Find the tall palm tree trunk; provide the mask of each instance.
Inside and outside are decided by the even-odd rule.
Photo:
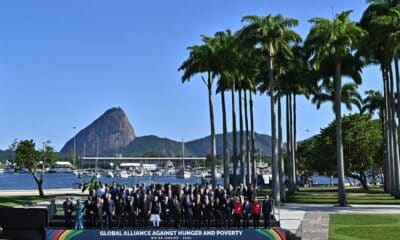
[[[240,151],[239,155],[240,163],[240,182],[245,184],[245,169],[244,150],[244,135],[243,116],[243,109],[242,104],[243,106],[242,93],[242,88],[240,87],[238,91],[239,93],[239,127],[240,131],[239,138]]]
[[[212,73],[208,72],[208,77],[207,84],[208,90],[209,110],[210,119],[211,137],[211,149],[210,154],[211,163],[212,178],[211,180],[212,184],[214,190],[216,186],[216,174],[215,169],[216,161],[215,157],[216,153],[216,145],[215,134],[214,115],[213,107],[212,92],[212,83],[211,74]]]
[[[232,155],[233,167],[233,186],[237,186],[238,184],[238,178],[237,173],[238,165],[237,146],[237,137],[236,122],[236,118],[235,99],[235,90],[236,92],[235,85],[235,81],[233,81],[232,85],[231,94],[232,114],[232,133],[233,145],[232,149],[233,151]]]
[[[245,127],[246,135],[245,133],[246,143],[246,153],[245,157],[246,161],[246,182],[249,184],[251,184],[251,180],[250,155],[250,146],[249,131],[248,116],[247,97],[247,92],[248,91],[244,90],[244,104],[245,122]]]
[[[294,194],[296,191],[296,181],[295,162],[295,156],[294,151],[295,153],[295,147],[293,142],[294,138],[293,123],[294,123],[293,114],[293,98],[292,94],[289,94],[289,109],[290,107],[289,116],[289,136],[290,138],[288,144],[290,144],[290,150],[291,148],[290,155],[290,178],[289,182],[290,194]]]
[[[278,157],[279,163],[278,161],[279,173],[279,174],[280,196],[282,201],[285,201],[285,196],[284,177],[284,166],[283,151],[282,153],[283,148],[283,144],[282,127],[282,121],[281,102],[281,96],[279,92],[278,94],[277,102],[278,108]]]
[[[387,186],[387,191],[391,193],[392,193],[393,188],[393,184],[392,169],[393,171],[392,162],[393,157],[392,144],[392,140],[390,128],[390,107],[389,100],[388,81],[388,77],[387,73],[386,68],[383,64],[381,67],[383,83],[384,91],[384,102],[385,106],[384,111],[384,117],[385,125],[384,123],[385,133],[385,141],[387,157],[387,175],[384,175]]]
[[[334,97],[334,103],[336,119],[336,153],[337,161],[338,183],[338,202],[339,206],[346,206],[347,204],[346,193],[344,184],[345,180],[344,171],[343,146],[342,141],[342,130],[341,107],[341,62],[338,60],[336,60],[334,86],[335,90]]]
[[[391,128],[393,140],[393,149],[394,155],[393,153],[394,159],[393,157],[394,165],[394,189],[393,194],[396,198],[400,198],[399,166],[399,154],[398,137],[397,133],[398,131],[395,117],[396,107],[394,88],[394,78],[392,68],[390,64],[389,69],[390,91],[391,107],[392,111],[391,112]]]
[[[297,94],[293,93],[293,100],[292,121],[293,140],[293,149],[292,153],[293,163],[294,181],[295,191],[297,191],[297,169],[296,165],[297,153],[297,127],[296,108],[296,95]]]
[[[273,198],[276,204],[280,204],[280,196],[279,175],[278,160],[277,156],[276,129],[275,105],[273,79],[274,81],[273,72],[273,59],[270,55],[269,60],[269,74],[270,88],[271,120],[271,127],[272,135],[271,133],[272,141],[272,176],[273,194]]]
[[[250,153],[251,161],[251,172],[252,180],[251,182],[255,185],[257,185],[256,165],[255,154],[255,139],[254,124],[253,103],[252,95],[252,91],[250,90],[249,89],[249,93],[250,111],[250,115],[251,133],[251,139],[250,137],[251,143],[251,155]]]
[[[223,159],[224,179],[224,188],[227,189],[229,188],[229,163],[228,154],[229,156],[228,149],[228,145],[227,130],[226,111],[225,96],[225,92],[223,89],[221,92],[222,116],[223,128]]]
[[[292,156],[291,151],[292,153],[291,134],[291,130],[290,125],[291,127],[290,120],[291,105],[290,100],[290,94],[286,94],[286,138],[287,146],[286,144],[287,150],[287,161],[288,167],[287,165],[288,173],[288,190],[289,194],[293,194],[292,183],[293,179],[292,176]]]
[[[394,59],[395,73],[396,78],[397,96],[395,96],[395,102],[394,106],[396,109],[398,122],[400,125],[400,79],[399,66],[398,59],[397,55]],[[395,198],[400,198],[400,152],[399,147],[400,128],[396,125],[395,125],[397,132],[396,130],[397,138],[397,146],[396,144],[398,156],[397,157],[397,165],[396,169],[397,169],[396,177],[395,181],[397,182],[397,194],[395,194]]]

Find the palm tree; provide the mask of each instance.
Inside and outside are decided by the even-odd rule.
[[[399,160],[399,146],[398,137],[399,133],[396,129],[395,112],[397,112],[399,117],[399,107],[396,108],[393,85],[393,75],[391,62],[394,58],[395,66],[398,70],[398,58],[397,60],[399,45],[399,18],[398,9],[400,1],[396,0],[371,0],[369,6],[364,12],[360,21],[360,25],[370,33],[370,37],[361,50],[359,55],[363,55],[367,64],[379,64],[381,69],[384,89],[384,97],[385,111],[383,112],[385,135],[385,167],[388,171],[385,175],[385,189],[397,197],[400,197],[400,187]],[[396,75],[398,90],[400,84],[398,75]]]
[[[196,45],[188,47],[189,53],[189,58],[183,62],[178,71],[184,71],[182,78],[183,83],[190,80],[193,75],[199,74],[206,73],[206,79],[203,75],[201,78],[207,88],[208,92],[208,100],[210,120],[211,137],[210,142],[211,147],[210,152],[212,177],[211,181],[214,189],[216,185],[215,171],[216,161],[215,155],[216,155],[215,129],[214,118],[213,101],[212,97],[214,92],[212,91],[214,74],[217,70],[217,51],[215,41],[211,38],[204,36],[202,36],[203,45]]]
[[[382,128],[382,139],[385,139],[386,134],[385,131],[385,121],[384,110],[385,106],[384,103],[384,98],[381,93],[381,92],[373,90],[369,90],[364,92],[365,93],[365,97],[362,101],[363,105],[360,114],[368,113],[371,117],[375,112],[378,112],[378,115],[380,119]],[[384,140],[384,155],[385,159],[383,168],[384,178],[384,182],[383,183],[385,191],[389,191],[387,189],[387,178],[389,170],[387,164],[388,159],[385,158],[387,158],[386,147],[386,143]]]
[[[295,98],[296,94],[305,94],[307,98],[308,84],[310,84],[306,81],[308,73],[307,62],[304,55],[304,52],[301,46],[296,45],[292,47],[293,57],[289,58],[284,55],[278,56],[277,60],[278,60],[277,68],[279,68],[278,72],[277,81],[278,88],[281,96],[286,96],[286,120],[287,152],[287,158],[289,186],[288,190],[289,194],[293,194],[297,190],[296,175],[296,123]],[[282,158],[280,166],[280,175],[284,176],[284,164]],[[285,192],[281,191],[281,195]]]
[[[223,159],[224,179],[224,188],[227,189],[229,188],[229,162],[228,155],[229,157],[228,148],[228,141],[227,128],[226,113],[225,92],[226,88],[226,84],[223,78],[220,78],[218,82],[217,93],[220,93],[221,97],[222,115],[223,135],[223,150],[222,155]]]
[[[346,11],[336,15],[334,19],[330,20],[322,18],[314,18],[309,21],[313,24],[305,42],[305,45],[309,51],[311,58],[311,64],[314,69],[318,70],[322,62],[326,61],[329,58],[333,58],[335,71],[334,78],[334,104],[336,119],[336,151],[338,174],[338,186],[339,190],[338,195],[338,202],[340,206],[345,206],[347,203],[346,194],[344,184],[344,171],[343,148],[342,140],[341,107],[342,98],[341,94],[342,82],[341,84],[342,69],[342,60],[347,56],[352,54],[355,49],[359,48],[360,44],[365,36],[367,36],[367,32],[360,28],[354,23],[350,21],[349,16],[352,11]]]
[[[291,47],[289,46],[293,43],[299,42],[300,38],[298,34],[290,29],[298,24],[297,19],[286,18],[281,15],[274,15],[276,16],[268,15],[264,17],[254,15],[250,16],[246,16],[241,20],[248,24],[242,29],[242,34],[247,37],[249,41],[253,41],[255,45],[260,44],[262,49],[265,53],[268,61],[269,88],[270,102],[271,107],[272,151],[273,187],[273,197],[276,203],[280,203],[280,192],[278,166],[276,136],[276,123],[275,108],[276,102],[274,98],[275,96],[275,84],[273,66],[274,68],[274,57],[280,52],[288,56],[292,56]]]

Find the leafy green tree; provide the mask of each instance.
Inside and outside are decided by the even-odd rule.
[[[40,173],[40,175],[37,174],[39,163],[40,165],[40,155],[38,151],[36,151],[35,146],[35,142],[32,140],[23,140],[18,143],[18,144],[16,148],[16,167],[20,169],[27,169],[32,175],[34,179],[37,184],[40,197],[44,197],[43,189],[42,186],[44,179],[44,172],[43,167]]]
[[[336,119],[336,152],[339,183],[338,203],[341,207],[347,205],[347,201],[344,183],[344,164],[343,153],[342,134],[341,111],[341,104],[342,98],[341,91],[342,85],[341,81],[342,73],[341,69],[343,65],[342,60],[347,56],[351,55],[360,45],[363,40],[367,35],[367,32],[362,29],[354,23],[350,21],[349,16],[352,11],[346,11],[339,14],[338,13],[332,21],[324,18],[314,18],[309,21],[313,24],[305,42],[305,45],[310,54],[310,63],[314,69],[318,70],[323,62],[330,59],[334,59],[334,63],[331,68],[336,70],[335,71],[333,82],[334,90],[334,104]]]
[[[103,183],[98,179],[96,177],[92,177],[90,181],[89,182],[85,182],[82,187],[82,192],[88,191],[90,192],[95,191],[101,186],[102,186]]]
[[[345,167],[345,175],[358,179],[362,185],[364,189],[368,189],[367,181],[365,172],[372,170],[376,172],[381,172],[383,165],[382,150],[383,152],[383,138],[381,132],[381,122],[372,118],[368,115],[353,114],[342,118],[343,136],[343,148]],[[337,174],[336,162],[335,139],[335,132],[336,124],[334,120],[328,127],[321,129],[320,134],[300,145],[299,150],[300,167],[305,172],[315,171],[320,173]]]

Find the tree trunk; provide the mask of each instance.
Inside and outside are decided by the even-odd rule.
[[[295,162],[294,155],[295,147],[293,143],[294,136],[293,127],[293,101],[292,94],[289,94],[289,134],[290,140],[289,138],[288,143],[290,146],[290,166],[289,175],[290,173],[289,182],[289,193],[293,195],[296,191],[296,182],[295,175],[296,177],[295,168]]]
[[[396,199],[400,198],[400,192],[399,171],[399,148],[398,143],[397,126],[395,116],[396,110],[396,106],[394,90],[394,80],[393,73],[391,65],[389,65],[390,90],[391,108],[391,128],[393,140],[393,149],[394,155],[393,153],[394,159],[393,157],[394,165],[394,188],[393,195],[394,195]]]
[[[335,72],[334,87],[335,87],[334,100],[336,120],[336,153],[337,161],[338,183],[338,202],[339,206],[346,206],[347,204],[346,194],[344,182],[345,182],[344,169],[343,149],[342,138],[342,130],[341,107],[341,63],[338,59],[336,62]]]
[[[292,138],[292,142],[293,148],[292,155],[293,167],[292,165],[293,171],[293,180],[294,190],[296,193],[297,189],[297,165],[296,160],[297,152],[297,148],[296,125],[297,127],[296,118],[296,95],[297,94],[293,93],[293,99],[292,118],[292,133],[293,131]]]
[[[233,81],[232,85],[231,94],[232,114],[232,133],[233,145],[232,149],[233,151],[232,155],[233,167],[233,186],[237,186],[238,184],[238,178],[237,173],[238,165],[237,146],[237,137],[236,122],[236,118],[235,99],[235,90],[236,92],[235,85],[235,81]]]
[[[396,109],[398,121],[399,124],[400,122],[400,77],[398,59],[397,55],[394,59],[395,72],[396,80],[397,92],[397,96],[394,96],[396,100],[394,106]],[[397,141],[396,147],[397,151],[397,159],[396,176],[395,180],[397,183],[397,192],[395,195],[396,198],[400,198],[400,157],[399,146],[400,128],[396,125],[396,121],[394,120],[397,137],[396,139]]]
[[[388,77],[387,73],[386,68],[383,64],[381,68],[383,78],[384,96],[385,105],[384,114],[385,126],[384,124],[385,130],[385,141],[387,157],[387,175],[385,175],[385,180],[387,187],[387,191],[391,193],[392,193],[393,188],[393,184],[392,169],[393,171],[392,162],[393,157],[392,144],[392,140],[390,128],[390,107],[389,100],[388,81]]]
[[[269,73],[270,89],[270,93],[271,123],[271,127],[272,135],[271,133],[272,141],[272,174],[273,198],[276,204],[280,204],[280,196],[279,175],[279,171],[277,155],[276,130],[276,126],[275,105],[274,93],[273,74],[273,58],[269,56]]]
[[[239,93],[239,125],[240,131],[239,138],[240,151],[239,155],[240,163],[240,182],[245,184],[245,172],[244,149],[244,139],[243,112],[242,106],[243,102],[242,97],[242,88],[240,87],[238,91]]]
[[[212,177],[211,181],[213,188],[214,190],[216,186],[216,161],[215,157],[216,153],[216,144],[215,135],[214,114],[213,108],[212,91],[212,83],[211,74],[212,73],[208,72],[208,79],[207,83],[208,91],[209,113],[210,117],[211,139],[210,160],[211,158],[211,171]]]
[[[360,172],[359,170],[359,175],[355,174],[348,174],[348,178],[349,177],[359,180],[361,185],[362,186],[364,190],[368,191],[369,190],[367,180],[363,170],[361,170]],[[350,180],[349,178],[348,180],[351,186],[353,185],[351,181]]]
[[[250,153],[251,159],[252,182],[256,187],[257,183],[256,162],[255,157],[255,137],[254,126],[254,122],[253,105],[252,92],[253,91],[249,90],[250,111],[250,115],[251,133],[251,155]]]
[[[225,96],[225,92],[223,89],[221,92],[222,116],[223,126],[223,151],[224,179],[224,188],[227,189],[229,188],[229,163],[228,154],[229,156],[228,149],[228,144],[227,131],[226,112]]]
[[[249,184],[251,184],[251,180],[250,155],[250,147],[249,130],[248,117],[247,98],[247,92],[248,91],[244,90],[244,103],[245,121],[245,127],[246,135],[245,133],[246,143],[246,165],[247,169],[246,174],[246,182]]]
[[[287,153],[287,161],[288,167],[287,165],[288,173],[288,191],[289,195],[294,193],[292,186],[293,186],[292,169],[292,155],[291,132],[291,127],[290,121],[291,117],[291,109],[292,111],[291,104],[291,95],[287,93],[286,98],[286,125]]]
[[[46,197],[45,196],[43,190],[42,183],[43,185],[43,174],[42,172],[42,177],[40,179],[37,177],[35,172],[32,172],[32,175],[36,183],[37,183],[39,195],[42,198]]]
[[[278,92],[278,100],[277,98],[278,104],[278,152],[278,156],[279,178],[280,192],[280,196],[282,201],[285,201],[285,196],[284,177],[284,166],[283,151],[282,153],[283,148],[283,144],[282,127],[282,122],[281,103],[281,96]]]

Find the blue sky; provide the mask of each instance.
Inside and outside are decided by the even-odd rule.
[[[228,29],[237,30],[242,26],[241,18],[246,15],[255,14],[260,15],[281,13],[285,16],[299,19],[300,23],[296,29],[304,38],[310,27],[308,20],[313,17],[332,17],[332,13],[353,9],[352,19],[357,21],[366,7],[365,0],[262,0],[254,1],[226,0],[115,1],[87,0],[57,1],[0,1],[0,149],[6,149],[13,139],[34,139],[38,145],[49,138],[58,151],[77,131],[72,128],[83,129],[110,107],[119,106],[126,112],[138,136],[153,134],[178,140],[188,140],[209,135],[209,120],[206,89],[198,76],[186,84],[180,84],[181,73],[176,70],[188,54],[186,47],[200,42],[200,34],[212,35],[217,31]],[[298,138],[303,139],[317,133],[321,127],[325,126],[334,118],[331,105],[325,105],[319,111],[308,101],[299,96],[298,107]],[[270,133],[269,105],[266,96],[257,96],[255,102],[255,125],[257,132]],[[378,69],[371,67],[364,70],[361,91],[369,89],[382,89]],[[219,96],[215,96],[216,130],[221,133],[221,114]]]

